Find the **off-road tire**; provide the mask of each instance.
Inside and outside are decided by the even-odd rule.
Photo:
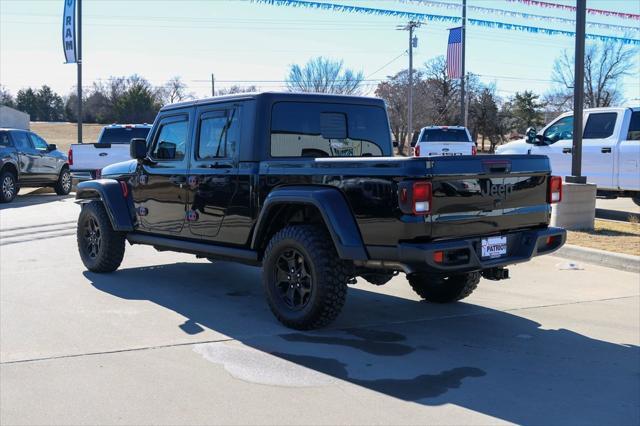
[[[265,251],[263,263],[263,283],[268,303],[272,312],[281,323],[288,327],[301,330],[315,329],[326,325],[333,321],[340,313],[345,301],[350,269],[346,263],[340,260],[333,245],[331,238],[323,227],[311,225],[293,225],[284,228],[276,233],[271,239]],[[306,270],[311,280],[311,291],[306,304],[296,309],[288,306],[282,295],[282,282],[277,279],[278,266],[277,262],[290,250],[296,250],[303,258]]]
[[[481,277],[480,272],[472,272],[470,273],[451,275],[441,275],[422,273],[416,273],[408,275],[407,278],[412,288],[420,297],[429,302],[440,303],[452,303],[463,299],[467,297],[476,289]]]
[[[71,174],[68,168],[65,165],[62,169],[56,183],[53,187],[57,195],[67,195],[71,192],[72,186],[72,181]]]
[[[77,234],[77,240],[79,253],[83,263],[90,271],[100,273],[106,273],[115,271],[120,265],[123,259],[125,248],[125,233],[114,231],[102,201],[91,201],[83,206],[78,219]],[[89,230],[93,226],[97,227],[100,240],[97,246],[90,247]]]
[[[7,203],[13,201],[17,194],[19,189],[16,177],[14,173],[10,171],[5,171],[0,174],[0,203]]]
[[[639,194],[637,195],[636,195],[632,197],[632,201],[638,206],[640,206],[640,194]]]

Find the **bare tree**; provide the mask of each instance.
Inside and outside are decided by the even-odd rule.
[[[304,66],[292,65],[286,80],[286,84],[289,91],[323,93],[346,94],[361,94],[361,85],[364,79],[363,71],[355,72],[351,69],[345,68],[342,60],[333,60],[326,58],[320,56],[309,60]]]
[[[10,107],[14,107],[15,103],[14,99],[12,95],[8,89],[4,86],[0,85],[0,105],[4,105]]]
[[[254,85],[247,86],[243,86],[233,85],[233,86],[226,88],[221,89],[216,91],[214,95],[219,96],[234,94],[245,93],[258,92],[258,88]]]
[[[187,86],[182,80],[179,76],[174,76],[160,89],[160,93],[163,104],[170,104],[194,98],[193,93],[187,92]]]
[[[621,103],[623,96],[620,87],[624,76],[629,75],[634,56],[638,54],[637,49],[631,48],[622,44],[608,41],[601,44],[590,44],[585,53],[585,89],[584,106],[588,108],[612,106]],[[557,109],[572,108],[574,81],[574,57],[565,50],[562,55],[555,60],[552,75],[553,82],[557,84],[558,88],[547,96],[547,100],[552,101]]]

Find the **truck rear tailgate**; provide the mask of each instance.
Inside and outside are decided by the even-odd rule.
[[[433,194],[431,212],[431,238],[453,238],[477,235],[497,234],[503,231],[546,225],[550,217],[550,206],[547,200],[547,193],[549,173],[549,164],[546,156],[482,156],[466,157],[440,158],[431,162],[432,186]]]
[[[129,150],[129,144],[114,144],[84,143],[82,144],[73,144],[71,148],[73,159],[73,163],[70,167],[71,171],[79,171],[100,170],[108,165],[123,161],[130,159]]]

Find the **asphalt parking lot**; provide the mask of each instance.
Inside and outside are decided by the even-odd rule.
[[[640,424],[640,276],[634,274],[549,256],[511,269],[512,280],[498,283],[483,281],[477,291],[462,304],[434,305],[418,301],[402,275],[380,288],[362,282],[350,287],[344,312],[328,330],[300,333],[281,327],[271,314],[262,295],[259,269],[222,262],[213,264],[188,255],[156,252],[150,247],[129,247],[120,271],[106,276],[86,272],[76,252],[75,222],[79,209],[71,199],[46,194],[23,196],[0,209],[0,424],[493,424],[497,423],[631,425]]]

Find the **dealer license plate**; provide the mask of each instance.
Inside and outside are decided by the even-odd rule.
[[[507,236],[498,236],[494,237],[483,238],[481,241],[481,254],[483,258],[496,258],[501,257],[507,254]]]

